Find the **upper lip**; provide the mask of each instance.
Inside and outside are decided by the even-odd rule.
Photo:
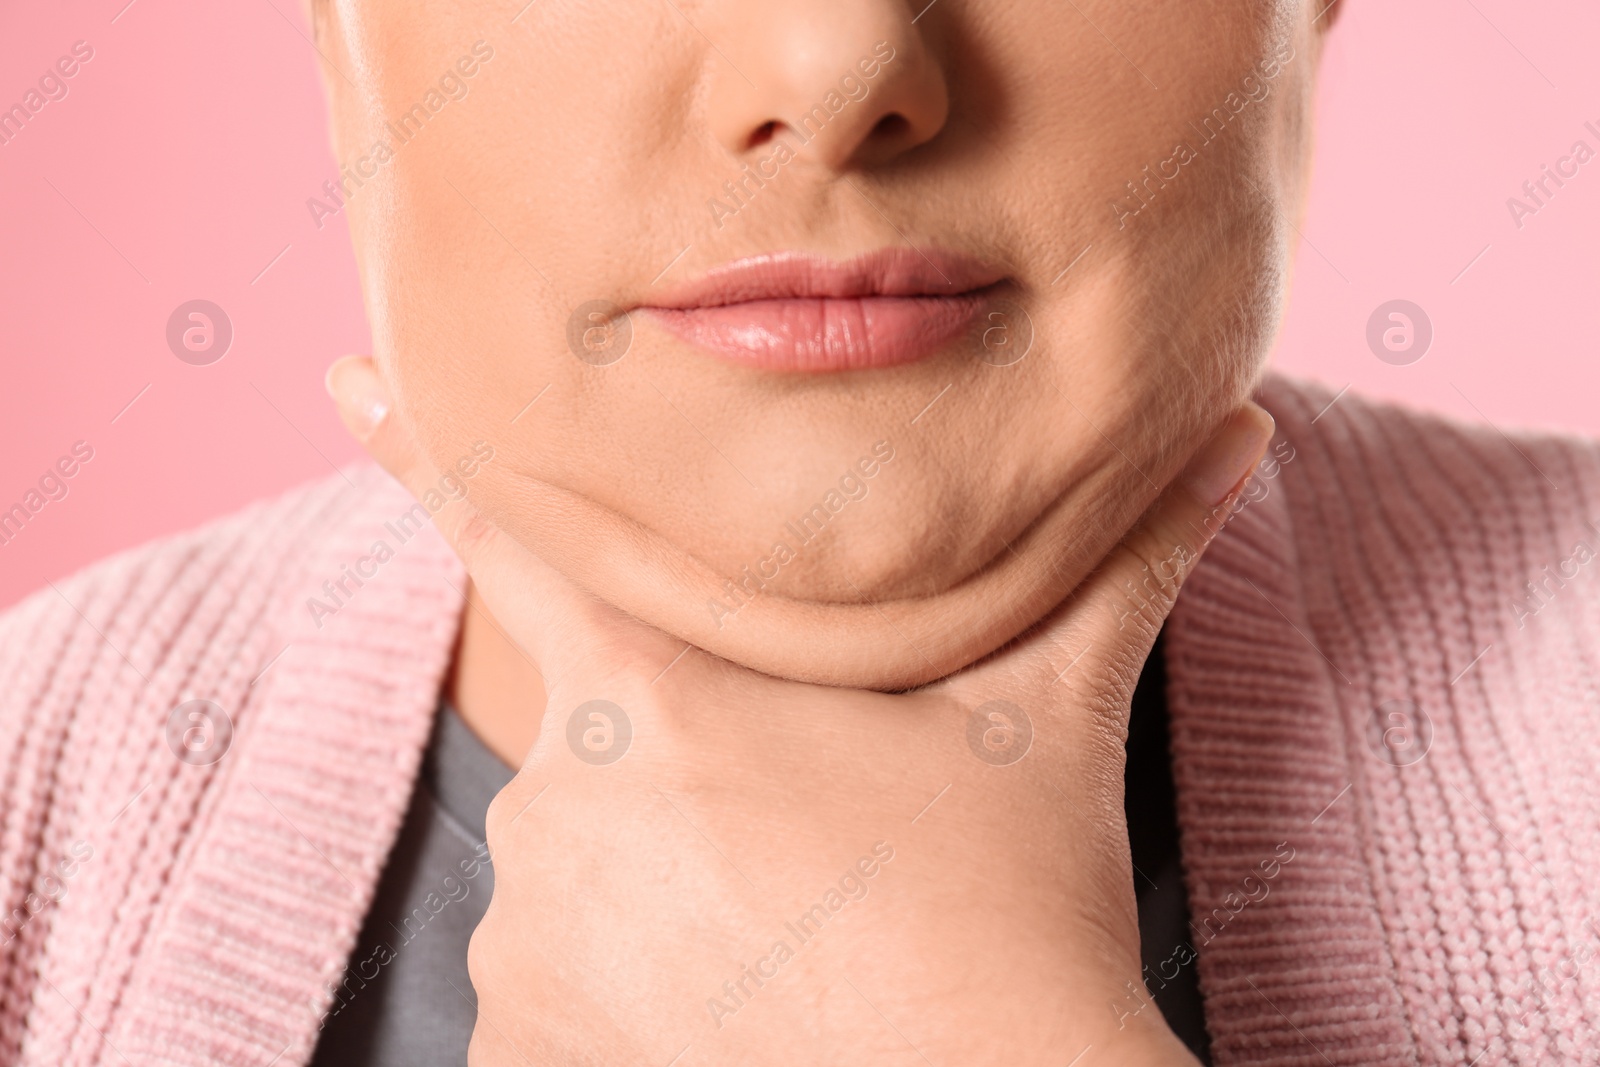
[[[884,248],[841,262],[806,253],[784,252],[753,255],[714,267],[698,277],[642,299],[638,306],[671,309],[709,308],[754,301],[796,299],[959,296],[1001,281],[1004,273],[971,256],[942,249]]]

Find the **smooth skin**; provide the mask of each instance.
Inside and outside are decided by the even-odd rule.
[[[915,692],[895,695],[775,679],[697,650],[582,591],[462,499],[435,517],[473,575],[474,604],[536,669],[549,699],[518,775],[491,805],[487,825],[497,882],[489,911],[473,937],[469,963],[480,1009],[469,1061],[474,1066],[628,1064],[1061,1064],[1088,1048],[1083,1064],[1192,1064],[1155,1009],[1145,1011],[1121,779],[1130,697],[1142,664],[1179,588],[1271,434],[1270,416],[1246,403],[1074,597],[1020,639],[982,663]],[[386,387],[369,358],[339,362],[328,378],[346,420],[383,466],[419,494],[438,480],[404,426],[387,415]],[[599,698],[624,708],[633,736],[621,759],[599,767],[580,758],[567,729],[574,710]],[[1020,760],[1005,765],[981,758],[969,737],[969,716],[994,700],[1020,707],[1033,735]],[[884,845],[891,851],[858,900],[844,905],[803,943],[790,924]],[[769,975],[759,987],[742,967]],[[773,958],[780,940],[794,958]]]

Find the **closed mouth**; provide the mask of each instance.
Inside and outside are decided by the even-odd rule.
[[[775,371],[820,373],[896,366],[930,356],[967,331],[983,308],[989,290],[1002,280],[1002,273],[969,257],[940,250],[882,249],[842,263],[796,252],[760,255],[729,263],[640,304],[638,308],[669,332],[701,350],[740,365]]]

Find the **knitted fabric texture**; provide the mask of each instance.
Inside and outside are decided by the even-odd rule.
[[[1207,1020],[1218,1064],[1320,1065],[1538,1065],[1600,1062],[1600,942],[1591,920],[1600,904],[1600,787],[1593,770],[1600,738],[1600,562],[1589,562],[1600,539],[1600,450],[1592,443],[1544,437],[1519,440],[1272,379],[1261,393],[1293,455],[1210,548],[1169,621],[1167,653],[1179,822]]]
[[[1206,1016],[1218,1065],[1531,1064],[1600,1062],[1600,941],[1593,927],[1600,855],[1600,564],[1589,563],[1600,534],[1600,449],[1588,442],[1470,428],[1271,378],[1259,397],[1278,419],[1277,467],[1262,470],[1250,497],[1196,570],[1167,626],[1169,693],[1180,822]],[[124,553],[43,590],[0,618],[0,1064],[296,1067],[308,1061],[408,800],[459,624],[466,578],[459,563],[401,487],[365,466],[188,534]],[[224,717],[191,753],[176,707],[211,700]]]

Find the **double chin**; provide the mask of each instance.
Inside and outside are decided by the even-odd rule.
[[[795,544],[795,558],[781,563],[770,549],[761,551],[733,571],[709,565],[692,550],[580,494],[539,481],[522,480],[514,498],[485,506],[491,519],[580,586],[643,621],[726,660],[772,675],[800,681],[881,690],[899,690],[932,682],[982,658],[1035,624],[1067,595],[1121,535],[1119,522],[1085,524],[1084,492],[1054,500],[1018,536],[980,566],[942,583],[936,577],[951,561],[950,553],[922,558],[909,545],[902,558],[880,548],[894,540],[887,534],[861,542],[880,546],[869,561],[851,559],[849,552],[825,554],[821,545]],[[862,581],[840,581],[852,567]]]

